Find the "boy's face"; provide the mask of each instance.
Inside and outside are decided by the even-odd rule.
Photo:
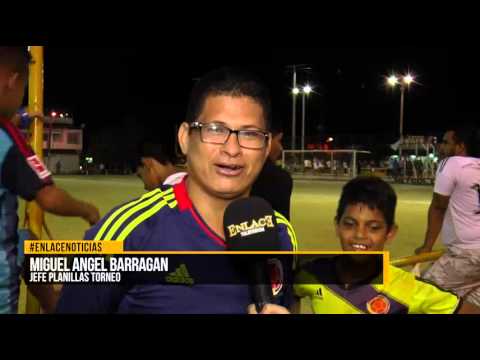
[[[383,213],[377,209],[372,210],[365,204],[360,203],[347,206],[343,215],[336,225],[336,233],[340,240],[343,251],[383,251],[386,242],[393,240],[397,232],[397,226],[395,225],[389,230]]]

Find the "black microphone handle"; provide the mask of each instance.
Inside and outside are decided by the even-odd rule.
[[[252,289],[254,300],[255,305],[256,307],[257,313],[261,313],[265,305],[270,304],[273,302],[273,298],[272,300],[266,300],[264,299],[268,299],[268,290],[266,285],[253,285],[254,289]],[[271,286],[270,288],[270,294],[271,292]]]
[[[273,303],[274,300],[273,295],[271,281],[268,270],[266,259],[255,261],[255,262],[249,266],[250,274],[250,278],[252,281],[251,291],[253,300],[255,304],[258,313],[260,313],[265,305]]]

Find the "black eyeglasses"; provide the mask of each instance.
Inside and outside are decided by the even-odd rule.
[[[200,129],[201,141],[205,143],[223,145],[227,143],[231,135],[236,133],[238,141],[240,147],[253,150],[259,150],[265,148],[270,137],[269,133],[264,131],[248,129],[244,130],[233,130],[221,124],[215,123],[210,123],[206,124],[198,122],[194,122],[190,124],[190,129]]]

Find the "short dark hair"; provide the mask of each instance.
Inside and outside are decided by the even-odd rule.
[[[174,165],[177,159],[173,151],[168,151],[164,144],[148,142],[144,142],[140,144],[139,154],[140,152],[140,158],[144,157],[148,157],[152,158],[156,160],[163,165],[167,165],[170,163]]]
[[[272,136],[276,136],[284,133],[283,124],[280,122],[276,121],[272,121],[270,125],[270,130],[272,134]]]
[[[197,121],[209,96],[219,96],[224,95],[236,97],[246,96],[251,98],[259,104],[263,110],[267,130],[270,130],[271,119],[271,103],[269,90],[259,78],[251,73],[242,69],[229,67],[226,67],[213,71],[207,74],[196,83],[191,93],[189,103],[187,108],[186,121],[190,123]]]
[[[371,176],[372,177],[357,177],[346,184],[343,189],[339,202],[335,219],[338,224],[348,205],[365,204],[371,209],[377,209],[384,215],[388,228],[391,229],[395,223],[395,212],[397,201],[396,193],[390,185],[380,178]]]
[[[453,138],[456,144],[464,144],[466,149],[467,155],[471,157],[480,158],[480,128],[476,125],[472,123],[468,123],[466,124],[460,125],[453,129],[454,133]]]
[[[8,68],[10,71],[18,73],[24,77],[28,74],[29,66],[32,62],[32,58],[26,46],[19,46],[15,47],[1,46],[0,49],[0,66]]]

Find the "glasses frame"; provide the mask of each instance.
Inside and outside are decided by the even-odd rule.
[[[238,143],[241,148],[252,150],[261,150],[267,148],[268,142],[271,137],[270,133],[259,129],[254,129],[234,130],[222,124],[214,123],[216,122],[210,123],[202,123],[197,121],[190,124],[189,125],[191,129],[200,129],[200,138],[203,143],[218,145],[223,145],[227,144],[232,134],[236,134]],[[210,125],[215,125],[220,126],[224,128],[230,132],[223,143],[207,141],[204,140],[202,129]],[[265,138],[263,146],[258,148],[255,148],[244,146],[240,143],[240,134],[247,132],[251,132],[253,131],[262,134]]]

